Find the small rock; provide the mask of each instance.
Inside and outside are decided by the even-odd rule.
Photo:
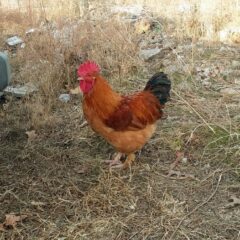
[[[240,89],[228,88],[224,88],[226,89],[221,89],[220,92],[221,94],[226,95],[235,95],[240,94]]]
[[[183,157],[182,159],[182,163],[187,164],[188,160],[187,157]]]
[[[21,48],[25,48],[26,46],[25,42],[24,44],[23,42],[20,46]]]
[[[32,34],[32,33],[36,32],[36,29],[34,28],[30,28],[32,29],[27,30],[25,34],[28,35]]]
[[[18,46],[16,45],[23,44],[23,40],[17,36],[13,36],[15,37],[8,38],[6,41],[7,44],[11,47]]]
[[[8,93],[10,93],[17,97],[22,97],[37,91],[37,87],[31,83],[28,83],[22,86],[9,86],[4,89],[4,93],[10,94]]]
[[[139,54],[140,58],[141,58],[146,61],[150,60],[154,57],[161,53],[161,50],[158,48],[155,48],[151,49],[145,49],[141,50]]]
[[[137,4],[135,5],[130,5],[116,6],[112,7],[112,10],[111,8],[112,13],[120,13],[133,16],[139,16],[141,15],[143,11],[143,6],[141,5],[137,5]]]
[[[59,96],[59,100],[66,103],[70,101],[70,95],[68,94],[62,94]]]
[[[133,210],[137,207],[135,205],[131,205],[128,207],[132,210]]]

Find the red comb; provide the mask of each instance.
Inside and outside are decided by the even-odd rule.
[[[98,73],[100,70],[100,68],[95,62],[91,61],[87,61],[85,62],[79,66],[78,71],[78,76],[81,77],[85,77],[87,75],[94,73]]]

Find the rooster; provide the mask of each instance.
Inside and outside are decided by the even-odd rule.
[[[167,75],[162,72],[157,73],[150,78],[143,91],[137,92],[131,95],[123,96],[113,90],[108,83],[100,73],[100,68],[95,62],[87,61],[79,66],[78,70],[78,74],[80,82],[80,88],[83,93],[83,110],[86,120],[93,130],[105,138],[107,142],[111,144],[118,152],[112,160],[107,160],[110,166],[116,168],[128,168],[135,159],[135,152],[141,149],[154,133],[156,129],[156,123],[163,115],[163,109],[165,104],[170,98],[171,81],[168,79]],[[125,155],[127,155],[126,160],[122,163],[121,158]]]

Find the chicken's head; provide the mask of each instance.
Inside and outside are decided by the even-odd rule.
[[[100,68],[95,62],[91,61],[87,61],[85,62],[79,66],[78,71],[78,76],[80,79],[80,89],[81,89],[83,93],[88,93],[93,87],[95,82],[96,76],[100,71]]]

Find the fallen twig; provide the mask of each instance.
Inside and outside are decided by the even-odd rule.
[[[16,199],[23,204],[27,205],[27,203],[19,198],[14,192],[11,191],[14,189],[9,189],[11,190],[7,190],[2,194],[0,196],[0,201],[2,201],[7,194],[8,196],[8,194],[13,196],[14,198],[15,196],[15,200]]]
[[[83,128],[88,125],[88,122],[85,120],[79,127],[79,128]]]

